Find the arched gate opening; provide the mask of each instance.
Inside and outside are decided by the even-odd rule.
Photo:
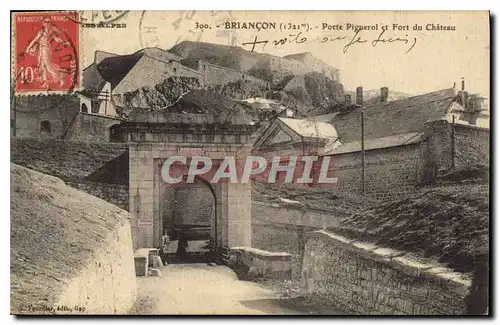
[[[162,233],[168,235],[170,239],[170,243],[168,250],[167,259],[169,263],[209,262],[213,260],[215,253],[218,240],[217,235],[217,199],[215,191],[212,185],[206,179],[196,176],[193,183],[182,182],[174,186],[170,185],[165,188],[163,197],[164,203],[160,212],[161,216],[161,221]]]

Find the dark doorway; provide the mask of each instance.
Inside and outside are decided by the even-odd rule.
[[[112,125],[109,129],[109,142],[114,143],[124,142],[124,135],[120,127],[120,124],[114,124],[116,125]]]
[[[168,208],[163,214],[163,229],[170,239],[170,243],[167,256],[167,262],[172,263],[189,263],[210,262],[215,258],[216,240],[216,196],[211,184],[205,180],[200,178],[196,178],[194,183],[178,185],[169,189],[171,192],[169,196]]]

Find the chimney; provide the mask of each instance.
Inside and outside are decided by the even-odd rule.
[[[362,106],[363,104],[363,88],[361,86],[356,88],[356,100],[355,104],[358,105]]]
[[[350,94],[346,94],[345,97],[345,106],[351,106],[352,104],[352,98]]]
[[[388,87],[383,87],[379,90],[381,91],[380,96],[380,101],[386,103],[388,99],[389,91]]]

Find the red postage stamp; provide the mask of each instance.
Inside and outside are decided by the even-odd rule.
[[[31,13],[14,13],[14,47],[15,55],[14,72],[16,93],[59,92],[69,92],[78,87],[80,82],[78,62],[79,44],[79,27],[77,13],[63,12],[33,12]]]

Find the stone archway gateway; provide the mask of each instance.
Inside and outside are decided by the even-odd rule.
[[[210,115],[198,114],[177,114],[151,113],[140,120],[124,122],[121,127],[127,135],[129,146],[129,209],[132,216],[131,224],[134,248],[159,247],[163,229],[163,216],[168,206],[164,204],[165,192],[169,185],[162,180],[161,167],[168,157],[183,156],[189,158],[195,156],[205,156],[215,160],[222,159],[227,156],[233,156],[244,159],[249,155],[252,147],[249,136],[257,129],[255,125],[234,120],[228,121]],[[221,182],[210,184],[215,200],[215,242],[218,249],[224,246],[251,246],[251,183],[236,183]]]
[[[170,237],[171,243],[169,253],[175,253],[182,237],[190,242],[188,251],[195,254],[193,257],[200,253],[206,252],[205,247],[209,239],[212,239],[214,244],[218,239],[216,230],[217,228],[217,202],[216,193],[212,184],[202,177],[196,176],[193,183],[184,182],[177,184],[170,184],[160,183],[159,195],[160,201],[160,221],[162,224],[160,231],[164,230]]]

